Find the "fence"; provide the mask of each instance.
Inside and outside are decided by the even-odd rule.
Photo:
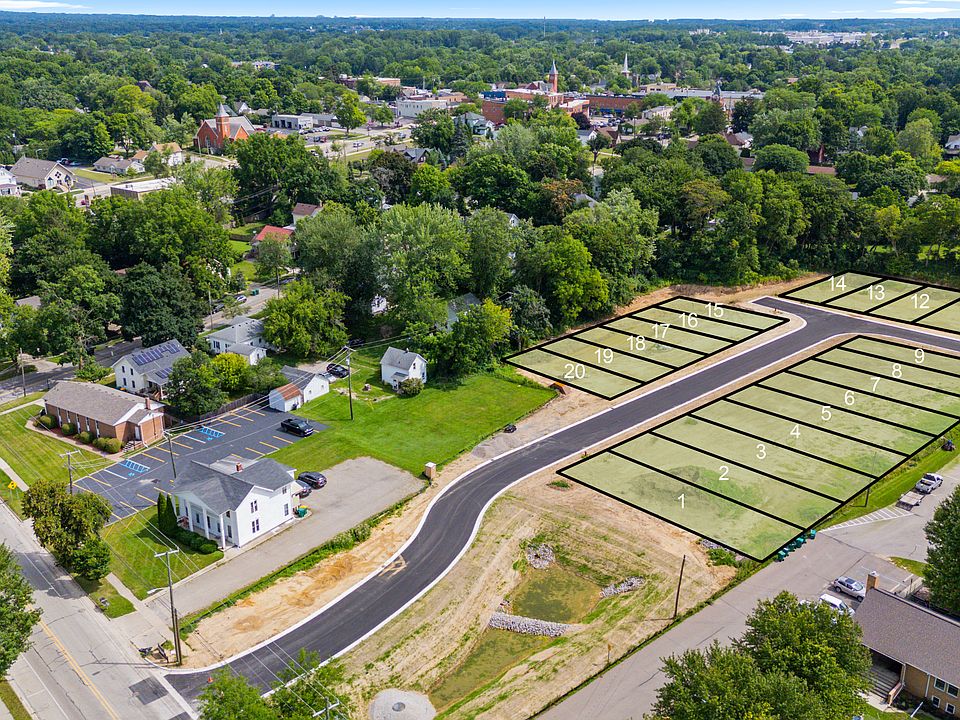
[[[199,416],[185,417],[178,417],[174,427],[178,424],[183,424],[201,422],[214,418],[218,416],[254,402],[262,400],[268,397],[269,392],[255,392],[236,399],[222,405],[217,409]]]

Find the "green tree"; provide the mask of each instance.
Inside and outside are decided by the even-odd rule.
[[[268,300],[264,320],[264,339],[284,351],[302,357],[317,357],[331,354],[343,346],[348,338],[343,319],[346,296],[334,290],[321,290],[308,280],[304,279],[288,285],[284,296]]]
[[[521,168],[509,163],[498,155],[485,155],[452,169],[452,184],[461,195],[479,207],[488,206],[495,207],[506,212],[527,215],[527,209],[530,203],[533,187],[527,174]]]
[[[952,614],[960,614],[960,564],[956,561],[960,554],[960,488],[956,490],[936,508],[932,520],[927,523],[925,530],[929,546],[927,554],[927,564],[924,571],[924,581],[930,592],[932,604]]]
[[[33,589],[23,576],[21,569],[12,551],[4,544],[0,542],[0,677],[4,677],[17,658],[30,647],[30,636],[33,628],[40,618],[41,611],[33,606]]]
[[[908,123],[897,136],[897,144],[900,149],[910,154],[924,170],[932,170],[941,159],[941,149],[931,121],[924,117]]]
[[[25,516],[33,520],[34,532],[39,542],[46,547],[62,562],[69,564],[74,554],[87,542],[96,538],[111,513],[111,506],[103,497],[92,493],[69,494],[65,483],[59,480],[41,479],[34,483],[23,496],[23,511]]]
[[[513,323],[510,334],[511,344],[517,349],[522,349],[545,337],[550,334],[552,327],[550,320],[550,312],[543,298],[532,289],[523,285],[517,285],[505,302],[505,307],[510,310]]]
[[[341,97],[336,109],[335,114],[338,124],[346,130],[346,135],[349,136],[351,130],[361,126],[366,121],[366,117],[360,104],[358,96],[354,93],[346,93]]]
[[[730,171],[742,168],[742,163],[736,150],[720,135],[706,135],[700,137],[699,141],[693,150],[693,155],[699,158],[707,172],[716,177],[721,177]]]
[[[386,201],[391,204],[397,204],[405,201],[410,193],[412,177],[418,166],[399,152],[394,151],[376,152],[368,164],[370,175],[377,183],[384,194]]]
[[[166,265],[158,269],[146,263],[139,263],[127,271],[120,284],[121,309],[120,320],[126,338],[141,336],[145,347],[176,338],[186,347],[192,347],[195,342],[204,312],[205,302],[196,297],[190,282],[176,265]]]
[[[377,105],[368,106],[369,110],[368,111],[370,118],[378,123],[382,127],[394,121],[394,113],[392,109],[386,105],[376,104]]]
[[[511,225],[509,216],[501,211],[490,208],[481,208],[464,221],[468,239],[468,255],[467,259],[470,269],[470,287],[480,298],[497,297],[506,286],[512,271],[512,254],[517,246],[517,234]]]
[[[258,244],[255,266],[256,270],[256,278],[262,282],[274,282],[290,268],[293,263],[289,240],[284,236],[274,236],[269,234]]]
[[[228,222],[232,214],[233,201],[238,191],[237,183],[232,172],[227,168],[216,167],[208,168],[201,162],[181,163],[173,169],[173,173],[187,192],[194,196],[202,208],[221,224]]]
[[[419,147],[435,149],[446,156],[451,153],[455,127],[453,119],[444,109],[431,108],[419,114],[417,118],[417,124],[413,129],[411,134],[413,139]]]
[[[109,545],[99,537],[94,537],[84,542],[82,546],[73,552],[70,561],[72,569],[82,578],[92,582],[99,581],[110,573],[111,553]]]
[[[60,129],[57,151],[60,155],[85,161],[92,162],[103,156],[112,152],[114,145],[106,126],[97,116],[89,114],[74,114]]]
[[[216,355],[211,362],[221,389],[228,393],[232,393],[240,390],[249,385],[251,367],[246,358],[235,353],[227,352]]]
[[[813,111],[809,109],[786,110],[772,109],[757,115],[749,128],[754,137],[753,146],[759,148],[773,144],[786,145],[804,151],[816,148],[820,142],[820,129]]]
[[[410,184],[409,200],[410,204],[434,204],[449,207],[453,204],[454,196],[448,173],[433,165],[423,164],[416,168],[411,177]]]
[[[443,374],[454,376],[461,376],[477,372],[491,366],[507,343],[512,324],[509,310],[488,299],[481,304],[472,306],[460,314],[458,320],[440,342],[435,360],[439,371]]]
[[[511,120],[520,121],[525,119],[530,109],[529,104],[524,100],[517,98],[510,98],[504,104],[503,109],[503,113],[505,120],[509,121]]]
[[[594,165],[596,164],[599,154],[602,150],[612,147],[612,142],[609,136],[604,133],[597,132],[593,137],[588,140],[587,146],[592,153]]]
[[[727,116],[721,103],[711,101],[702,106],[693,121],[694,130],[700,135],[717,134],[723,133],[726,129],[728,124]]]
[[[809,159],[806,153],[789,146],[780,144],[771,144],[757,150],[755,166],[755,170],[771,170],[777,172],[806,172],[809,164]]]
[[[261,695],[261,691],[248,683],[244,677],[233,673],[226,668],[213,674],[213,681],[207,684],[198,699],[201,720],[280,720],[280,716]]]
[[[166,389],[166,399],[170,406],[180,415],[186,417],[198,416],[215,410],[221,406],[227,397],[220,388],[216,371],[208,356],[201,351],[195,351],[188,357],[181,358],[175,362],[168,378]]]

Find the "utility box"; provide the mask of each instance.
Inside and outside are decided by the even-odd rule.
[[[425,464],[424,475],[427,479],[432,480],[435,478],[437,471],[436,464],[433,462],[428,462]]]

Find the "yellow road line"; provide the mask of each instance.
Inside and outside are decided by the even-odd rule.
[[[283,438],[275,435],[271,436],[277,440],[289,445],[293,443],[293,441],[288,439]]]
[[[58,649],[72,669],[76,672],[80,679],[91,691],[94,696],[107,712],[110,717],[114,720],[122,720],[101,692],[86,674],[77,662],[59,639],[52,631],[46,623],[41,619],[38,623],[45,634],[48,636]]]
[[[266,454],[262,452],[248,447],[245,448],[245,449],[259,456]]]
[[[85,477],[80,479],[91,479],[107,487],[112,487],[110,484],[92,475],[88,476]]]
[[[263,441],[259,441],[259,444],[265,445],[273,450],[279,450],[280,448],[270,444]]]
[[[136,508],[128,503],[122,500],[120,500],[120,504],[124,505],[135,513],[138,512]]]
[[[166,462],[166,461],[160,458],[154,456],[146,452],[142,452],[141,454],[153,460],[160,462]]]

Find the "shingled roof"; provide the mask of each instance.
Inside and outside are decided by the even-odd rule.
[[[255,486],[274,491],[293,482],[292,474],[294,469],[269,458],[262,458],[242,467],[240,471],[228,472],[217,467],[193,461],[183,470],[177,480],[176,489],[177,494],[188,492],[194,495],[215,514],[221,514],[229,510],[236,510]]]
[[[862,642],[867,647],[887,657],[920,670],[943,680],[953,685],[960,686],[960,665],[957,661],[960,647],[960,622],[915,603],[881,589],[870,589],[856,612],[855,619],[863,630]]]
[[[153,412],[160,413],[162,409],[155,406],[148,411],[144,398],[119,390],[95,383],[68,381],[60,381],[43,397],[45,404],[113,426],[128,421],[138,422]]]

